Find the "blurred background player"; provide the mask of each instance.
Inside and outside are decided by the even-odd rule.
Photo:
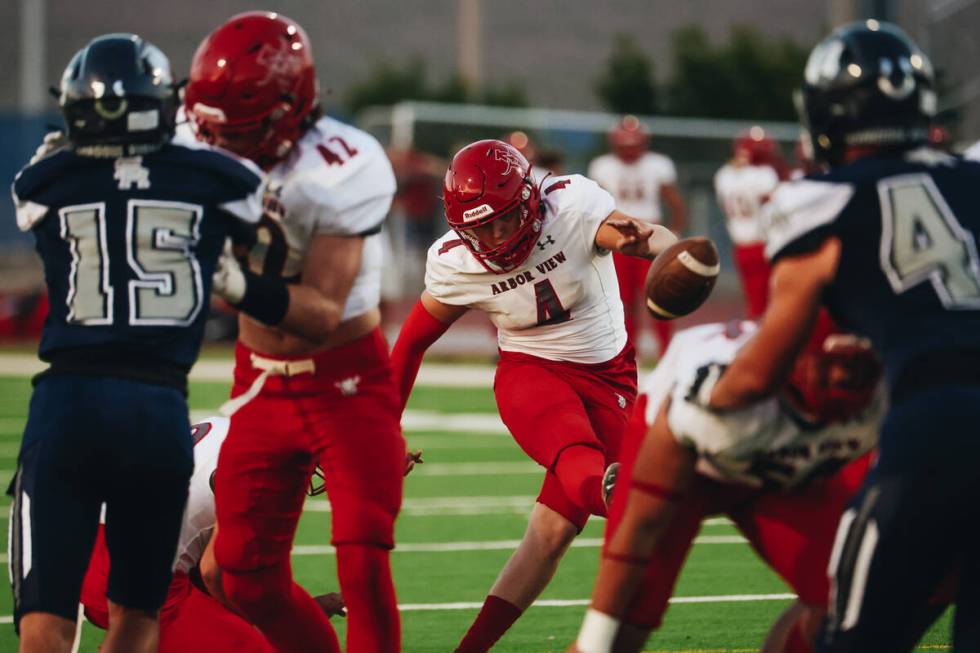
[[[347,650],[369,652],[400,649],[400,625],[389,560],[395,520],[401,501],[405,445],[400,431],[398,395],[391,376],[387,345],[380,330],[381,230],[396,188],[392,168],[379,143],[365,132],[321,115],[309,40],[300,25],[278,13],[250,12],[233,17],[206,37],[194,55],[184,106],[199,138],[254,160],[266,170],[270,181],[258,238],[240,269],[251,286],[289,282],[288,307],[307,310],[308,321],[287,330],[241,316],[232,399],[223,409],[231,415],[230,432],[222,448],[215,484],[218,525],[214,549],[229,603],[259,627],[278,651],[339,651],[336,634],[317,603],[291,577],[290,550],[313,467],[320,463],[331,504],[332,534],[341,589],[348,607]]]
[[[678,235],[682,235],[687,226],[687,208],[677,188],[677,174],[674,164],[667,156],[649,150],[649,135],[643,123],[635,116],[627,115],[608,133],[608,141],[612,151],[595,158],[588,166],[587,176],[613,195],[617,209],[626,214],[653,224],[664,224],[660,201],[667,204],[670,220],[664,225]],[[639,258],[624,256],[614,251],[613,257],[625,314],[627,333],[635,344],[639,335],[637,328],[644,310],[639,307],[650,261]],[[666,351],[672,329],[670,321],[653,320],[659,355]]]
[[[494,583],[481,611],[457,649],[466,653],[489,650],[549,583],[563,554],[591,515],[606,515],[605,495],[614,480],[621,439],[635,399],[636,368],[633,348],[625,332],[610,251],[649,259],[677,240],[667,229],[629,217],[616,209],[613,198],[593,181],[579,175],[549,178],[540,186],[527,159],[517,149],[501,141],[483,140],[467,145],[455,155],[446,174],[443,195],[449,231],[429,248],[425,291],[404,324],[391,354],[403,405],[407,401],[426,349],[469,309],[483,310],[498,329],[500,355],[493,388],[501,418],[520,447],[547,471],[524,538]]]
[[[187,375],[200,350],[214,270],[227,235],[249,229],[260,217],[261,178],[258,170],[204,147],[189,148],[172,144],[177,98],[168,60],[160,50],[133,34],[112,34],[94,39],[73,57],[61,78],[59,102],[68,130],[67,139],[54,134],[13,183],[18,227],[33,234],[43,263],[50,304],[38,355],[51,366],[36,379],[13,485],[9,560],[22,652],[68,652],[73,645],[82,579],[96,534],[102,503],[107,505],[106,539],[114,568],[108,579],[109,629],[102,651],[156,651],[158,631],[157,613],[166,595],[193,463],[186,397]],[[146,426],[133,433],[132,423]]]
[[[762,651],[808,653],[825,612],[829,589],[826,571],[840,515],[861,484],[868,466],[867,452],[875,443],[886,402],[879,363],[865,340],[838,331],[824,312],[807,347],[796,359],[793,372],[777,398],[764,399],[738,412],[718,415],[688,402],[685,397],[700,390],[705,369],[723,369],[757,331],[753,322],[703,325],[678,333],[654,372],[645,378],[623,450],[623,466],[617,487],[592,603],[577,645],[582,653],[638,652],[663,619],[678,576],[705,518],[727,514],[761,557],[786,581],[798,598],[774,625]]]
[[[881,430],[877,462],[840,523],[831,566],[834,587],[820,649],[827,651],[905,651],[913,645],[895,625],[912,622],[921,614],[944,577],[962,560],[954,621],[954,651],[980,650],[980,560],[974,554],[980,481],[975,468],[980,449],[975,430],[980,416],[980,259],[977,254],[980,214],[975,190],[980,182],[980,165],[925,146],[936,106],[933,69],[926,55],[897,27],[874,20],[841,27],[817,45],[808,59],[801,91],[801,119],[811,136],[815,159],[830,171],[781,186],[773,196],[767,250],[773,265],[770,301],[756,337],[741,350],[721,378],[711,372],[696,400],[717,411],[734,411],[774,392],[809,333],[821,303],[871,341],[882,357],[891,403]]]
[[[764,251],[765,247],[761,213],[764,205],[785,174],[785,169],[775,141],[761,127],[755,126],[738,135],[734,142],[732,157],[714,176],[714,184],[717,200],[726,218],[726,226],[733,245],[734,260],[742,285],[749,319],[755,319],[761,315],[765,307],[767,293],[769,270]]]
[[[220,448],[228,433],[229,419],[221,417],[210,417],[194,425],[191,430],[193,442],[194,468],[178,544],[173,576],[165,602],[160,612],[160,653],[272,653],[273,649],[259,630],[220,602],[222,595],[210,596],[208,590],[221,587],[210,579],[202,582],[202,559],[208,557],[213,561],[213,549],[209,547],[215,528],[215,511],[212,485]],[[81,600],[86,617],[97,627],[105,629],[108,621],[106,594],[110,563],[101,527],[83,585]],[[329,593],[315,599],[328,615],[343,615],[343,601],[339,594]],[[213,564],[208,566],[211,571],[215,571]]]

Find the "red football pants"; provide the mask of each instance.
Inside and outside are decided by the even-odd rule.
[[[637,342],[637,329],[646,312],[645,305],[645,290],[646,278],[651,262],[650,260],[613,252],[613,257],[618,281],[620,296],[624,307],[625,321],[627,332],[632,342]],[[651,318],[660,356],[664,354],[670,341],[673,328],[670,321]]]
[[[554,471],[556,461],[562,451],[574,445],[584,445],[603,451],[606,464],[618,460],[621,441],[636,397],[636,375],[635,356],[632,346],[628,344],[623,351],[611,360],[601,364],[580,364],[548,360],[526,354],[501,351],[495,377],[494,391],[501,418],[522,450],[548,470],[537,501],[560,513],[581,530],[590,514],[567,497]]]
[[[765,255],[765,243],[752,243],[743,245],[734,245],[733,252],[736,266],[741,281],[746,302],[747,318],[753,320],[759,318],[764,312],[768,298],[768,286],[771,269]]]
[[[216,511],[219,526],[215,547],[216,561],[225,572],[225,590],[234,581],[237,595],[251,604],[248,609],[229,592],[229,598],[259,624],[269,580],[253,580],[272,570],[280,586],[289,572],[290,552],[313,467],[318,462],[323,472],[332,518],[332,543],[338,547],[338,561],[357,561],[358,568],[377,575],[366,587],[364,578],[339,565],[340,590],[349,604],[348,650],[393,650],[397,647],[398,617],[386,550],[393,547],[394,521],[401,503],[405,448],[399,424],[399,402],[391,372],[386,343],[378,329],[356,342],[306,358],[276,358],[290,363],[287,373],[269,375],[257,396],[234,413],[220,454],[215,480]],[[270,357],[253,358],[253,353],[240,344],[236,350],[234,397],[247,392],[262,371],[255,366],[268,367]],[[306,636],[306,632],[275,622],[262,627],[272,642]],[[309,611],[312,601],[297,587],[282,586]],[[380,558],[364,548],[384,552]],[[383,642],[367,641],[382,636]]]
[[[826,605],[829,592],[828,564],[840,516],[861,485],[870,463],[870,454],[866,454],[845,467],[833,477],[815,480],[800,489],[766,493],[750,487],[723,483],[698,475],[680,503],[667,531],[663,533],[644,574],[643,583],[627,613],[625,622],[652,629],[659,627],[683,564],[705,518],[715,515],[728,515],[764,561],[783,578],[804,603]],[[623,465],[606,531],[607,542],[621,520],[625,505],[632,481],[632,471],[640,441],[647,431],[644,417],[646,398],[640,397],[623,446]]]
[[[175,572],[159,617],[160,629],[159,653],[274,653],[267,641],[256,628],[209,596],[192,586],[186,574]],[[87,619],[102,630],[108,627],[108,608],[106,596],[109,568],[109,559],[104,537],[104,527],[100,526],[83,587],[81,599]]]

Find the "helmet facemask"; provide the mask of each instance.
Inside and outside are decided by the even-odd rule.
[[[528,178],[521,192],[521,200],[509,207],[491,214],[465,227],[453,227],[465,245],[479,262],[489,271],[497,273],[507,273],[521,266],[527,259],[541,229],[539,193]],[[516,222],[516,227],[500,242],[494,242],[492,234],[495,228],[506,230],[510,224]]]

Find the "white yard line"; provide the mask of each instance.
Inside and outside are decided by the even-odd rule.
[[[796,598],[796,594],[785,593],[781,594],[751,594],[674,597],[670,599],[670,603],[677,604],[719,603],[738,602],[775,601],[792,600]],[[482,602],[429,603],[401,604],[397,607],[403,612],[412,611],[446,611],[479,609],[483,606]],[[552,607],[559,608],[587,606],[591,599],[546,599],[535,601],[532,607]],[[13,624],[13,616],[0,616],[0,624]]]

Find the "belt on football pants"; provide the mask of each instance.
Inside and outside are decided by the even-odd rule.
[[[236,412],[260,393],[267,379],[271,376],[278,376],[291,377],[303,374],[314,374],[316,370],[315,360],[311,358],[294,360],[281,360],[266,358],[253,353],[250,356],[251,366],[255,369],[262,370],[261,374],[254,380],[248,390],[244,393],[228,400],[220,407],[219,411],[223,416],[230,417]]]

